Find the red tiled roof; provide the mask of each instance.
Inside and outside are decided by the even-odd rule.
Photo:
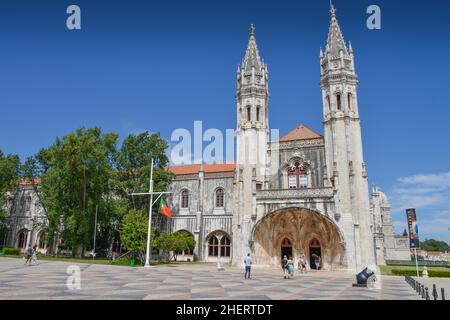
[[[322,138],[322,135],[321,135],[312,129],[307,126],[303,124],[300,124],[299,126],[292,130],[280,139],[280,142],[283,142],[297,140],[304,140],[311,139]]]
[[[20,181],[20,185],[24,186],[39,185],[41,183],[41,179],[38,177],[34,177],[36,178],[24,178]]]
[[[233,172],[237,166],[233,163],[226,163],[224,164],[203,164],[203,170],[205,173],[224,172]],[[168,170],[177,175],[190,174],[195,174],[199,172],[200,170],[201,165],[199,164],[194,164],[192,165],[182,165],[169,167]]]

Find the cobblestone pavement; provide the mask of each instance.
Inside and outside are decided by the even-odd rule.
[[[381,277],[381,289],[372,289],[352,287],[355,278],[354,274],[342,272],[310,272],[306,274],[297,274],[291,279],[283,279],[281,270],[252,268],[252,279],[244,279],[242,269],[228,267],[223,271],[218,271],[214,265],[206,264],[153,266],[149,268],[138,268],[49,261],[42,261],[36,266],[24,266],[22,259],[0,258],[0,299],[164,299],[220,299],[262,300],[271,299],[281,300],[312,299],[363,300],[386,299],[419,299],[416,294],[405,281],[403,277]],[[67,268],[72,265],[78,265],[81,271],[81,288],[77,290],[69,290],[66,284],[68,277]]]

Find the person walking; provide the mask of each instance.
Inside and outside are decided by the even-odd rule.
[[[36,244],[33,248],[32,256],[30,262],[30,264],[34,262],[35,265],[38,265],[37,254],[37,246]]]
[[[24,265],[30,264],[31,263],[32,253],[33,255],[33,250],[31,246],[28,246],[25,253],[25,257],[26,259]]]
[[[312,253],[311,258],[311,267],[313,267],[317,269],[316,261],[318,257],[319,256],[315,253]]]
[[[303,253],[300,257],[299,261],[298,262],[298,268],[300,272],[301,273],[305,272],[305,273],[307,272],[306,265],[306,259]]]
[[[321,258],[318,254],[317,257],[315,261],[316,269],[318,271],[320,270],[320,266]]]
[[[248,253],[248,254],[244,261],[245,265],[245,272],[244,279],[250,279],[251,273],[251,266],[252,262],[251,260],[250,253]]]
[[[287,272],[288,260],[286,255],[285,255],[282,260],[281,263],[282,268],[284,277],[285,280],[287,277]]]
[[[294,276],[294,263],[292,259],[292,257],[289,257],[287,264],[288,274],[288,278],[290,278]]]

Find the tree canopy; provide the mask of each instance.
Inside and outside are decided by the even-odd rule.
[[[433,239],[425,239],[425,241],[420,243],[420,245],[421,249],[429,251],[438,251],[442,252],[449,251],[450,249],[449,245],[446,242]]]

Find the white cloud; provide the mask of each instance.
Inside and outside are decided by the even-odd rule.
[[[411,184],[415,185],[428,186],[442,188],[450,188],[450,171],[445,173],[435,174],[420,174],[408,177],[400,178],[397,180],[400,182],[407,185],[411,185]]]
[[[391,200],[394,223],[397,232],[401,232],[407,226],[405,213],[405,209],[410,208],[414,208],[418,209],[419,234],[422,241],[426,238],[433,238],[450,242],[450,208],[450,172],[445,172],[436,174],[419,174],[407,177],[402,177],[397,179],[397,183],[392,189],[392,195]]]

